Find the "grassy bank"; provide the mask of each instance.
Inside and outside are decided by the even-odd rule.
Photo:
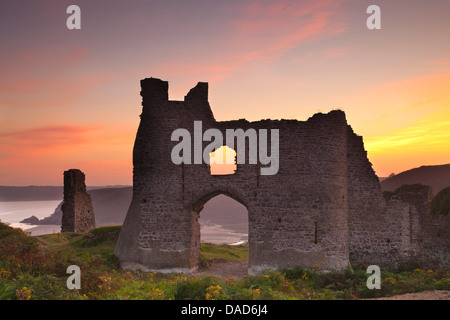
[[[382,281],[381,290],[368,290],[366,284],[368,275],[365,269],[351,269],[323,274],[315,271],[296,268],[275,271],[268,270],[259,275],[249,276],[242,279],[195,275],[175,274],[164,275],[160,274],[121,270],[113,252],[121,227],[103,227],[94,229],[89,233],[62,233],[32,237],[19,230],[0,223],[0,299],[239,299],[356,299],[382,297],[391,295],[429,290],[450,290],[450,272],[446,270],[426,270],[418,269],[400,272],[382,270]],[[248,246],[222,246],[202,244],[201,249],[202,265],[207,266],[217,259],[221,261],[248,261]],[[65,271],[69,265],[78,265],[81,270],[81,290],[67,290],[66,283],[68,276]]]

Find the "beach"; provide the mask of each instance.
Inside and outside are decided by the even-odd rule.
[[[231,230],[226,229],[219,225],[213,224],[208,224],[206,225],[201,225],[201,241],[205,243],[220,244],[234,245],[238,245],[247,243],[248,239],[248,234],[238,233],[234,232]],[[58,233],[61,229],[61,225],[41,225],[37,226],[29,225],[24,225],[26,226],[25,230],[31,234],[29,235],[36,236],[46,234]]]
[[[28,218],[32,216],[36,216],[37,218],[42,219],[51,215],[62,200],[50,200],[48,201],[20,201],[0,202],[0,219],[2,222],[10,224],[10,226],[27,230],[34,227],[33,225],[23,224],[19,222],[24,219]]]
[[[0,202],[0,220],[5,223],[7,223],[16,228],[20,228],[28,232],[30,235],[35,236],[46,234],[59,233],[61,229],[61,225],[32,225],[20,223],[23,219],[31,217],[33,215],[40,219],[50,216],[61,201],[57,200],[55,201],[27,201],[5,202]],[[237,245],[247,243],[248,239],[248,235],[245,233],[239,233],[208,221],[203,221],[200,218],[201,241],[205,243]]]
[[[236,245],[243,244],[247,243],[248,239],[248,235],[243,233],[237,233],[231,230],[222,227],[222,226],[215,224],[211,224],[201,224],[201,241],[203,242],[215,244],[221,244]]]
[[[232,230],[226,229],[219,225],[213,224],[207,224],[205,225],[201,225],[201,241],[205,243],[219,244],[238,245],[247,243],[248,239],[248,235],[246,234],[233,232]],[[35,236],[45,234],[59,233],[61,229],[61,225],[41,225],[37,226],[29,225],[24,225],[26,226],[25,230],[31,234],[29,235]]]

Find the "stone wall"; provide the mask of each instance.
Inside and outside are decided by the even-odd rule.
[[[405,185],[392,192],[384,192],[384,198],[385,208],[380,211],[367,211],[362,215],[353,215],[349,221],[350,235],[350,259],[352,263],[362,262],[366,264],[373,264],[382,266],[386,268],[416,267],[431,268],[448,268],[450,264],[450,217],[441,216],[437,217],[430,216],[429,205],[432,193],[431,187],[422,185]]]
[[[450,216],[440,216],[434,217],[427,215],[423,221],[422,226],[423,236],[421,245],[420,260],[424,267],[435,268],[450,268]]]
[[[388,197],[401,199],[408,207],[408,212],[404,215],[402,233],[402,245],[404,262],[414,262],[420,266],[434,268],[448,268],[450,265],[450,216],[438,216],[434,217],[430,214],[429,205],[432,198],[432,191],[431,187],[418,184],[413,185],[405,185],[399,188],[393,193],[386,193],[387,198]]]
[[[61,232],[86,232],[95,227],[95,221],[94,212],[90,195],[87,192],[85,182],[85,177],[84,173],[77,169],[71,169],[64,172],[64,198],[62,206],[62,221]]]

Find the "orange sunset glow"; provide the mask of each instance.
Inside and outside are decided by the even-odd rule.
[[[132,185],[132,150],[142,108],[139,83],[141,79],[152,77],[168,80],[170,100],[180,100],[199,82],[209,82],[209,101],[216,120],[221,121],[245,118],[252,122],[262,119],[291,119],[306,120],[315,113],[341,109],[355,132],[363,137],[369,159],[379,178],[420,166],[450,163],[450,18],[450,0],[421,1],[415,0],[388,1],[332,0],[302,1],[177,1],[83,1],[75,1],[81,9],[81,30],[69,30],[66,25],[68,1],[14,1],[1,3],[0,92],[0,185],[61,185],[63,170],[78,168],[86,173],[86,183],[90,185]],[[366,7],[376,3],[381,9],[381,30],[368,30]]]
[[[219,175],[234,174],[237,168],[236,159],[236,151],[226,146],[223,146],[214,151],[210,153],[210,170],[211,174],[215,175]]]

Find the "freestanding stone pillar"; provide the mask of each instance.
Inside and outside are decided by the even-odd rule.
[[[61,232],[85,232],[95,227],[95,218],[91,198],[86,189],[84,173],[77,169],[71,169],[64,172],[64,199],[62,207],[62,221]]]

